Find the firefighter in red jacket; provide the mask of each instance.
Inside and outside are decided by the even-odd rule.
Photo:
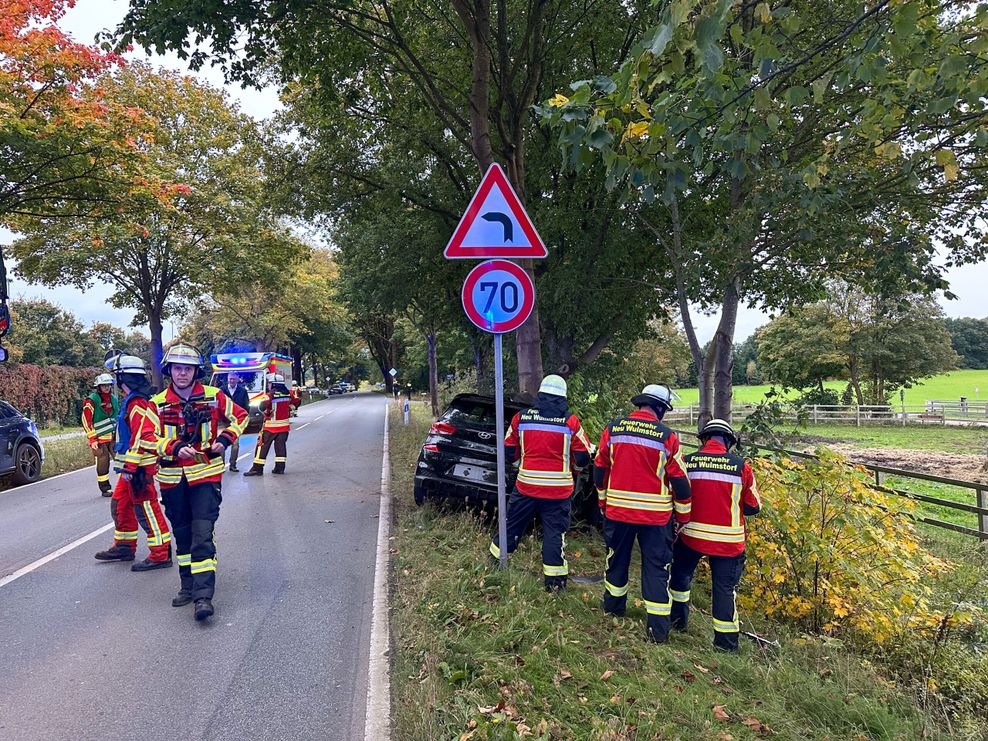
[[[154,397],[161,423],[157,450],[159,457],[158,477],[166,512],[174,534],[181,586],[171,605],[178,607],[195,601],[194,610],[196,620],[204,620],[214,614],[212,599],[215,587],[216,555],[213,533],[221,502],[221,480],[224,469],[223,452],[240,436],[247,424],[248,413],[218,388],[202,384],[198,379],[203,370],[203,359],[196,349],[182,342],[169,348],[162,361],[162,370],[171,379],[168,387]],[[220,432],[220,420],[224,420],[230,425]]]
[[[669,590],[673,599],[672,626],[684,632],[687,626],[691,582],[698,562],[705,555],[709,559],[712,581],[712,606],[715,647],[735,653],[739,650],[739,621],[736,609],[736,590],[742,573],[745,557],[745,517],[758,514],[761,505],[757,487],[751,467],[743,458],[731,451],[739,439],[730,424],[720,419],[713,419],[704,426],[699,436],[703,446],[696,452],[685,456],[685,465],[692,489],[692,511],[690,521],[681,529],[675,545]]]
[[[564,539],[570,523],[571,504],[570,499],[574,489],[573,468],[582,468],[590,463],[590,444],[577,417],[568,412],[566,380],[557,375],[549,375],[542,381],[537,398],[536,407],[519,412],[512,419],[505,441],[506,460],[521,460],[514,490],[509,498],[507,517],[507,553],[513,552],[533,517],[538,513],[543,525],[542,556],[545,588],[550,591],[565,589],[569,568],[564,553]],[[496,534],[489,549],[493,558],[500,558],[500,544]]]
[[[628,416],[613,421],[603,432],[595,463],[595,480],[604,517],[604,535],[608,550],[602,607],[606,613],[624,615],[628,590],[628,573],[634,542],[637,537],[642,559],[642,595],[647,614],[646,638],[659,644],[668,640],[671,607],[668,589],[668,566],[671,560],[674,535],[673,514],[680,525],[689,521],[691,504],[690,487],[683,465],[678,437],[662,422],[663,415],[672,408],[670,388],[662,385],[649,385],[630,401],[638,408]]]
[[[119,411],[119,406],[116,396],[112,393],[113,376],[104,372],[95,379],[93,392],[83,401],[82,412],[82,425],[96,461],[97,482],[102,496],[111,497],[112,489],[109,478],[110,465],[113,454],[116,421]]]
[[[267,376],[267,392],[259,407],[265,417],[262,431],[258,438],[255,455],[251,469],[245,472],[245,476],[263,476],[264,465],[269,451],[273,443],[275,451],[273,474],[284,474],[287,460],[287,440],[289,435],[291,411],[301,405],[300,398],[292,396],[285,384],[284,375],[270,372]]]
[[[152,392],[144,362],[135,356],[118,355],[106,361],[126,397],[121,405],[116,425],[118,440],[115,446],[115,469],[119,474],[111,501],[111,513],[115,527],[113,547],[95,554],[96,559],[106,561],[134,561],[139,525],[147,534],[150,553],[149,557],[131,566],[132,571],[139,572],[171,567],[171,533],[160,507],[154,484],[157,461],[157,433],[159,422],[156,406],[149,400]]]

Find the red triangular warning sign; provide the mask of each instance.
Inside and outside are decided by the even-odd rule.
[[[444,256],[448,259],[532,258],[543,258],[547,256],[547,249],[506,177],[501,167],[495,162],[487,171],[444,251]]]

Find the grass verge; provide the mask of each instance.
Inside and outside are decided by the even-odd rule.
[[[676,635],[668,646],[653,646],[643,642],[644,609],[633,599],[641,580],[633,568],[628,615],[624,618],[605,617],[598,608],[602,585],[572,583],[568,592],[550,596],[542,590],[541,559],[536,541],[526,538],[506,573],[490,567],[486,552],[492,526],[467,514],[414,506],[411,491],[417,452],[431,420],[426,409],[413,407],[411,425],[403,426],[397,410],[392,410],[391,441],[395,509],[393,633],[396,653],[393,671],[394,737],[400,739],[684,739],[908,739],[941,737],[937,728],[907,696],[856,655],[833,643],[790,635],[770,624],[762,628],[781,641],[781,648],[761,648],[747,642],[740,658],[714,653],[711,644],[712,629],[707,614],[709,582],[700,577],[694,587],[695,616],[686,635]],[[602,569],[604,550],[599,535],[574,532],[568,536],[567,552],[572,574],[597,575]]]
[[[821,441],[847,443],[859,448],[885,448],[933,451],[965,454],[984,455],[988,441],[988,428],[909,425],[905,426],[881,425],[861,427],[836,425],[809,425],[799,429],[799,433]]]

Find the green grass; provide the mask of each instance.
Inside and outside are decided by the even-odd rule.
[[[927,400],[957,400],[962,396],[967,396],[972,401],[976,399],[984,400],[988,399],[988,370],[957,370],[930,378],[905,390],[905,404],[910,405],[921,405]],[[770,385],[734,386],[734,400],[738,403],[757,403],[763,399],[765,394],[771,387]],[[677,394],[681,397],[680,405],[698,405],[698,390],[694,388],[676,389]],[[828,388],[842,392],[846,386],[846,381],[830,381],[823,384]]]
[[[392,627],[396,645],[393,671],[394,737],[402,739],[685,739],[753,739],[769,735],[779,739],[908,739],[945,737],[911,697],[841,645],[791,635],[774,623],[762,629],[781,640],[781,649],[762,649],[747,641],[739,658],[713,652],[709,619],[697,609],[689,632],[660,647],[643,641],[644,609],[633,600],[641,580],[633,567],[628,615],[623,618],[606,617],[598,609],[602,585],[571,584],[568,592],[550,596],[542,590],[541,559],[537,543],[528,537],[517,551],[507,573],[492,567],[486,552],[492,526],[467,514],[415,507],[410,496],[416,454],[430,422],[426,409],[415,407],[411,426],[405,427],[392,409],[392,487],[395,500],[394,558],[395,596]],[[573,574],[599,575],[605,550],[598,534],[569,533],[566,552]],[[700,578],[694,587],[695,607],[707,610],[709,583]]]
[[[889,448],[983,455],[988,444],[988,428],[914,425],[902,426],[887,425],[865,426],[809,425],[800,429],[799,433],[822,438],[827,441],[839,441],[848,443],[860,448]]]

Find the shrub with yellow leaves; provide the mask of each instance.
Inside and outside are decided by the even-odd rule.
[[[753,463],[763,503],[762,515],[748,521],[747,561],[741,606],[813,633],[842,634],[880,644],[905,629],[922,631],[934,629],[939,619],[930,606],[932,591],[929,577],[949,566],[923,551],[909,515],[913,508],[912,501],[876,490],[869,485],[864,470],[852,466],[840,455],[822,448],[818,460],[756,459]]]

